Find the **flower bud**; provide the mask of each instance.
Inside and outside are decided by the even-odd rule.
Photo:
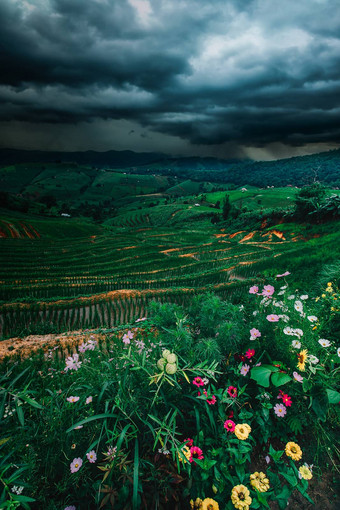
[[[171,353],[168,349],[164,349],[166,350],[163,350],[162,355],[164,359],[167,359],[167,356],[171,354]]]
[[[166,360],[164,358],[160,358],[157,362],[157,366],[159,369],[160,370],[164,370],[164,367],[166,363]]]
[[[170,375],[175,374],[175,373],[177,370],[177,365],[174,363],[167,363],[166,368],[165,366],[166,373]]]
[[[177,358],[176,354],[172,353],[170,353],[166,358],[169,364],[170,363],[175,363],[177,362]]]

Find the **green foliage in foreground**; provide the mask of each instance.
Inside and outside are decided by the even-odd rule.
[[[316,300],[297,292],[291,293],[279,277],[277,282],[260,289],[254,285],[248,297],[241,306],[222,301],[212,294],[195,297],[187,310],[176,305],[152,304],[153,319],[139,322],[124,334],[108,335],[105,343],[98,346],[94,337],[77,347],[79,351],[65,359],[58,355],[59,347],[21,362],[10,360],[4,361],[0,386],[1,439],[0,444],[0,508],[30,508],[30,502],[34,500],[33,508],[57,509],[72,505],[78,509],[93,508],[175,508],[189,508],[189,500],[218,503],[221,510],[232,509],[241,496],[251,508],[269,508],[270,501],[275,501],[282,510],[297,489],[309,502],[308,481],[313,472],[303,463],[314,464],[314,475],[321,472],[321,454],[324,449],[333,460],[340,453],[335,441],[339,430],[339,354],[338,337],[333,333],[339,323],[339,293],[331,281]]]

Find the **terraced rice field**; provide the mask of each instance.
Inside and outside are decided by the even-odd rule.
[[[0,334],[5,337],[44,327],[49,332],[91,327],[112,327],[118,324],[131,322],[146,314],[149,303],[154,300],[186,303],[193,294],[211,290],[224,297],[231,294],[236,295],[275,261],[275,269],[280,268],[279,257],[296,248],[296,237],[293,231],[285,234],[277,230],[228,232],[209,227],[197,226],[184,230],[173,227],[155,228],[156,227],[102,229],[98,235],[79,236],[74,238],[25,237],[1,239],[0,264]]]

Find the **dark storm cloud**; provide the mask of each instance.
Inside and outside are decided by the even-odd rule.
[[[211,4],[195,0],[179,1],[163,0],[2,0],[0,4],[0,65],[3,70],[0,86],[0,120],[59,123],[75,123],[100,119],[124,119],[160,133],[175,136],[195,144],[220,144],[231,142],[241,145],[263,146],[272,142],[282,142],[292,145],[320,142],[338,142],[340,138],[339,126],[340,68],[340,20],[338,0],[307,0],[278,2],[269,0],[215,1]]]

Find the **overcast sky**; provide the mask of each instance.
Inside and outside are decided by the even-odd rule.
[[[266,159],[317,152],[340,147],[340,0],[213,0],[209,3],[203,0],[0,0],[0,146],[44,150],[118,150],[153,151],[179,155],[213,155],[226,158],[236,156]]]

